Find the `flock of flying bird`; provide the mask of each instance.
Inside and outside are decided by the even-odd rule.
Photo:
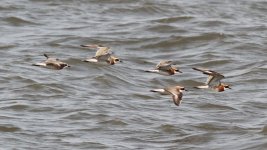
[[[88,57],[87,59],[83,60],[84,62],[99,63],[104,63],[108,64],[113,65],[119,62],[121,62],[121,60],[115,56],[110,52],[110,48],[100,45],[93,44],[91,45],[81,45],[81,47],[89,48],[93,49],[97,49],[96,53],[94,57]],[[211,89],[220,92],[224,91],[226,88],[231,89],[229,85],[221,82],[222,79],[226,77],[219,73],[208,69],[198,68],[191,68],[198,71],[199,71],[208,76],[207,80],[205,84],[200,86],[196,86],[195,88],[202,89]],[[181,103],[182,98],[183,94],[183,91],[187,91],[184,87],[180,86],[170,86],[172,87],[168,87],[161,89],[154,89],[149,91],[153,92],[157,92],[163,95],[172,95],[172,98],[175,105],[179,106]],[[156,65],[157,66],[153,69],[149,70],[145,70],[145,72],[158,73],[164,75],[173,75],[177,73],[182,73],[173,63],[172,61],[160,61],[160,63]],[[46,60],[43,62],[32,64],[35,66],[39,66],[47,68],[59,70],[68,67],[70,67],[67,63],[63,62],[56,58],[50,57],[46,54],[43,55],[46,57]]]

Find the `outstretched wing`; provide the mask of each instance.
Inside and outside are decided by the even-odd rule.
[[[46,53],[42,54],[48,59],[49,57]]]
[[[156,69],[163,70],[169,70],[171,68],[172,62],[173,61],[160,61],[159,64],[156,65]]]
[[[102,55],[96,56],[99,61],[108,61],[111,56],[111,54],[107,53]]]
[[[180,92],[177,94],[172,94],[173,101],[176,106],[179,106],[181,103],[183,94]]]
[[[208,69],[200,68],[191,68],[194,70],[202,72],[204,74],[209,75],[213,74],[214,71]]]
[[[171,93],[173,101],[176,106],[179,106],[181,102],[183,94],[182,92],[178,91],[176,87],[167,87],[169,88],[165,88],[165,92],[166,90],[170,95]]]
[[[224,78],[226,78],[221,74],[219,73],[208,69],[198,68],[192,68],[192,69],[202,72],[204,74],[208,75],[207,82],[206,80],[206,85],[213,86],[220,84],[220,80]]]
[[[49,62],[50,60],[53,61],[59,61],[59,59],[57,58],[48,56],[46,53],[42,54],[46,57]]]
[[[210,75],[207,77],[207,80],[205,84],[208,85],[211,83],[214,78],[214,76]]]
[[[165,60],[161,61],[155,66],[158,67],[162,67],[172,65],[172,61],[168,61]]]
[[[207,79],[206,85],[213,86],[211,87],[219,85],[221,82],[220,81],[225,77],[223,75],[219,74],[212,74],[214,75],[209,75]]]
[[[109,47],[99,47],[95,55],[95,57],[97,57],[108,54],[110,49]]]

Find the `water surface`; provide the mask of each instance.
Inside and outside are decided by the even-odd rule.
[[[1,60],[0,73],[1,88],[0,103],[0,133],[0,144],[3,149],[115,149],[226,149],[246,150],[253,149],[262,150],[267,147],[267,107],[266,96],[267,56],[266,52],[267,26],[267,2],[263,0],[217,1],[205,0],[201,1],[153,0],[140,0],[136,1],[126,0],[63,0],[1,0],[0,5],[1,28],[0,47]],[[193,67],[206,67],[222,73],[227,77],[224,81],[232,85],[232,89],[221,93],[204,90],[198,90],[191,88],[207,80],[204,75],[191,69]],[[94,55],[95,51],[83,48],[78,45],[93,43],[103,44],[111,47],[113,52],[124,62],[113,66],[85,63],[80,60]],[[164,96],[149,92],[150,89],[163,87],[176,84],[185,86],[190,90],[184,94],[183,101],[180,107],[174,106],[170,96]],[[142,70],[153,68],[161,60],[173,60],[185,73],[173,76],[164,76],[142,72]],[[58,71],[36,67],[30,64],[44,60],[43,52],[56,57],[68,63],[73,67]]]

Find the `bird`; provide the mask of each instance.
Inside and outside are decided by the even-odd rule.
[[[187,90],[183,87],[178,85],[176,86],[172,86],[161,89],[153,89],[149,91],[154,92],[155,92],[159,93],[163,95],[172,95],[172,98],[175,105],[178,106],[181,104],[183,94],[184,93],[182,92]]]
[[[168,60],[163,60],[159,62],[154,69],[149,70],[145,70],[145,72],[149,72],[156,73],[163,75],[173,75],[177,73],[177,72],[182,73],[182,71],[180,71],[177,67],[173,66],[173,62]]]
[[[60,70],[66,67],[70,67],[67,63],[60,61],[58,58],[50,57],[46,54],[42,54],[46,57],[46,60],[43,62],[38,63],[34,63],[33,66],[39,66],[51,69]]]
[[[111,65],[113,65],[119,62],[123,62],[120,59],[113,55],[112,54],[110,51],[110,47],[106,47],[101,45],[93,44],[91,45],[80,45],[81,47],[85,47],[90,48],[97,49],[96,53],[94,57],[92,57],[88,58],[82,61],[87,62],[94,62],[92,63],[101,62],[105,62]]]
[[[223,83],[221,83],[221,80],[225,78],[225,76],[219,73],[208,69],[198,68],[191,68],[194,70],[199,71],[206,75],[208,75],[207,81],[206,81],[205,85],[195,87],[195,88],[202,89],[207,89],[209,88],[214,90],[218,92],[222,92],[226,90],[224,89],[231,89],[230,85]]]

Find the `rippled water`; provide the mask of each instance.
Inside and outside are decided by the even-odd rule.
[[[264,150],[267,146],[267,94],[266,73],[267,67],[267,4],[266,0],[218,1],[205,0],[201,1],[153,0],[41,0],[2,0],[0,4],[1,30],[0,45],[1,62],[0,71],[1,88],[0,115],[0,144],[3,149],[115,149],[230,149],[240,150],[251,149]],[[93,56],[95,51],[79,47],[80,44],[100,43],[112,47],[112,51],[124,61],[122,63],[112,66],[85,63],[80,61],[88,56]],[[191,69],[193,67],[205,67],[218,71],[228,77],[223,81],[232,85],[232,89],[221,93],[204,90],[198,90],[191,88],[205,81],[204,75]],[[150,89],[163,87],[177,84],[182,85],[190,89],[184,95],[181,107],[176,107],[171,100],[171,96],[164,96],[149,92]],[[142,72],[142,70],[153,68],[159,61],[168,59],[175,61],[184,73],[173,76],[164,76]],[[58,71],[36,67],[30,64],[44,60],[43,53],[47,53],[68,62],[73,67]]]

